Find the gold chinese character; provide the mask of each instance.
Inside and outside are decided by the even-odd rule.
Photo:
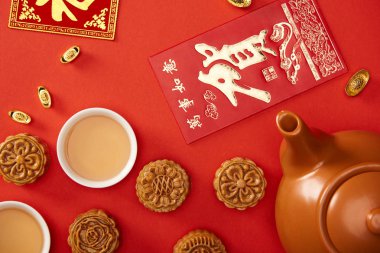
[[[52,16],[53,20],[58,21],[62,21],[62,17],[64,12],[72,21],[77,21],[77,19],[73,13],[72,13],[64,2],[65,0],[51,0],[52,6],[51,8],[52,12]],[[87,11],[89,7],[95,0],[85,0],[81,1],[77,0],[66,0],[69,3],[80,10]],[[44,6],[47,2],[51,1],[49,0],[37,0],[36,5],[39,6]]]

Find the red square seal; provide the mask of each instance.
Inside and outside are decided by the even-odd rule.
[[[276,79],[277,78],[278,78],[277,74],[273,66],[269,66],[271,67],[268,67],[262,70],[262,72],[264,76],[266,81],[269,82]]]

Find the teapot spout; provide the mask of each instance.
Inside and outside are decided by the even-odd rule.
[[[320,132],[312,132],[299,116],[292,112],[288,111],[282,111],[277,114],[276,121],[278,129],[284,138],[280,150],[280,157],[284,174],[291,174],[296,173],[296,175],[302,175],[312,171],[325,160],[326,149],[329,149],[331,142],[331,137],[324,133]]]

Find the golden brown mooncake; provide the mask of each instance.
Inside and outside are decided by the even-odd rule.
[[[43,175],[46,169],[49,157],[47,151],[47,146],[41,142],[39,138],[26,134],[19,134],[17,135],[7,137],[5,141],[0,144],[0,173],[6,182],[11,182],[17,185],[23,185],[35,182],[37,178]]]
[[[70,226],[69,231],[68,243],[73,253],[110,253],[115,252],[119,245],[119,232],[113,219],[108,216],[104,211],[95,209],[82,214],[80,214]]]
[[[141,203],[150,210],[158,212],[169,212],[174,210],[180,206],[186,198],[190,186],[189,179],[184,169],[178,164],[173,161],[167,160],[158,160],[145,165],[141,171],[137,179],[136,190],[137,195]]]
[[[189,233],[179,240],[174,247],[173,253],[201,253],[205,252],[210,253],[227,253],[225,247],[219,238],[214,234],[206,230],[194,230]]]
[[[214,182],[214,186],[218,199],[223,202],[228,208],[235,208],[239,210],[245,210],[246,208],[255,206],[265,195],[266,182],[263,171],[251,160],[238,157],[225,161],[216,172]]]

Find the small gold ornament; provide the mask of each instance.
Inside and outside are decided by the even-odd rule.
[[[69,63],[75,60],[78,56],[80,52],[80,48],[78,46],[74,46],[70,48],[61,56],[60,60],[62,64],[63,62],[64,64]]]
[[[345,91],[348,96],[355,96],[359,94],[365,87],[367,84],[369,80],[370,76],[369,72],[366,70],[362,69],[353,75],[348,82],[346,86]]]
[[[46,108],[50,108],[51,106],[52,101],[51,98],[49,91],[44,87],[43,86],[39,86],[38,89],[38,96],[43,107]]]
[[[251,4],[251,0],[228,0],[229,3],[237,7],[241,7],[239,8],[245,7],[249,7]]]
[[[29,124],[31,121],[31,117],[27,114],[21,111],[15,110],[13,111],[9,111],[8,114],[11,118],[13,120],[16,122],[23,124]]]

